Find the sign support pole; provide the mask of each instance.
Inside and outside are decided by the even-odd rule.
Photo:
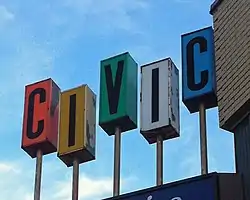
[[[161,135],[157,136],[157,145],[156,143],[157,147],[156,147],[157,149],[156,153],[157,161],[157,180],[156,178],[157,186],[164,184],[163,183],[163,140]]]
[[[206,125],[206,111],[205,107],[203,103],[201,103],[199,107],[199,111],[200,125],[200,141],[201,159],[201,175],[206,174],[208,173],[208,169],[207,152],[207,142]]]
[[[72,200],[78,200],[78,192],[79,176],[79,163],[77,159],[75,158],[73,162],[73,174],[72,189]]]
[[[113,196],[118,196],[120,193],[120,166],[121,148],[121,129],[118,127],[116,127],[115,131],[115,135],[114,152],[114,171],[113,188]]]
[[[34,200],[40,200],[40,195],[41,183],[42,167],[42,159],[43,155],[41,150],[39,150],[41,149],[37,150],[36,161],[36,165],[35,180],[35,187],[34,196]]]

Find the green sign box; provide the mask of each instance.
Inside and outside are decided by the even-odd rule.
[[[138,128],[137,127],[137,103],[138,97],[137,93],[138,89],[138,66],[131,56],[128,52],[121,54],[101,61],[101,78],[100,83],[99,120],[99,124],[105,132],[109,135],[114,135],[116,127],[120,128],[122,133],[123,132]]]

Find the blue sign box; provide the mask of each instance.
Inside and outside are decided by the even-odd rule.
[[[191,113],[199,111],[199,106],[202,102],[204,104],[206,109],[218,106],[217,105],[216,86],[215,64],[214,49],[214,39],[212,26],[207,28],[201,29],[194,32],[188,33],[181,36],[182,66],[182,100],[183,102]]]
[[[241,184],[241,177],[236,174],[225,174],[211,173],[209,174],[191,178],[184,180],[155,187],[131,193],[109,198],[104,200],[235,200],[235,199],[239,200],[243,200],[243,194]],[[224,191],[229,191],[226,195]]]

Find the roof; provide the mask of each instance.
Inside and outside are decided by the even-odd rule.
[[[210,8],[210,14],[213,15],[213,14],[216,9],[223,1],[224,0],[215,0],[212,4]]]

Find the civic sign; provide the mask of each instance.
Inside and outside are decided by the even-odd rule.
[[[204,102],[205,108],[217,107],[216,86],[215,66],[214,49],[214,40],[213,31],[212,27],[208,27],[197,31],[185,34],[181,36],[182,56],[182,98],[183,102],[191,113],[199,111],[199,104]]]
[[[157,139],[157,135],[161,135],[164,140],[180,136],[179,135],[179,131],[180,127],[179,120],[179,72],[177,68],[173,62],[170,58],[160,60],[141,66],[141,97],[140,101],[141,103],[141,126],[140,131],[149,143],[155,143]]]
[[[138,86],[138,66],[137,64],[128,52],[101,61],[100,91],[99,108],[99,124],[105,132],[109,135],[114,135],[116,126],[120,128],[122,132],[128,131],[137,128],[137,104],[138,96],[137,98]]]
[[[60,111],[60,126],[58,148],[58,156],[68,167],[73,165],[74,158],[78,159],[79,163],[83,163],[95,159],[96,130],[96,95],[92,91],[87,85],[83,85],[78,87],[62,92],[61,96]]]
[[[60,89],[52,79],[46,79],[26,86],[25,89],[24,115],[23,118],[22,141],[21,147],[25,151],[33,158],[36,157],[37,150],[41,150],[44,155],[56,152],[57,150],[58,123],[59,113],[59,105]]]
[[[237,200],[243,200],[243,194],[241,184],[241,176],[234,174],[222,174],[213,173],[209,174],[196,177],[159,186],[127,194],[121,195],[117,197],[108,198],[104,200]]]

